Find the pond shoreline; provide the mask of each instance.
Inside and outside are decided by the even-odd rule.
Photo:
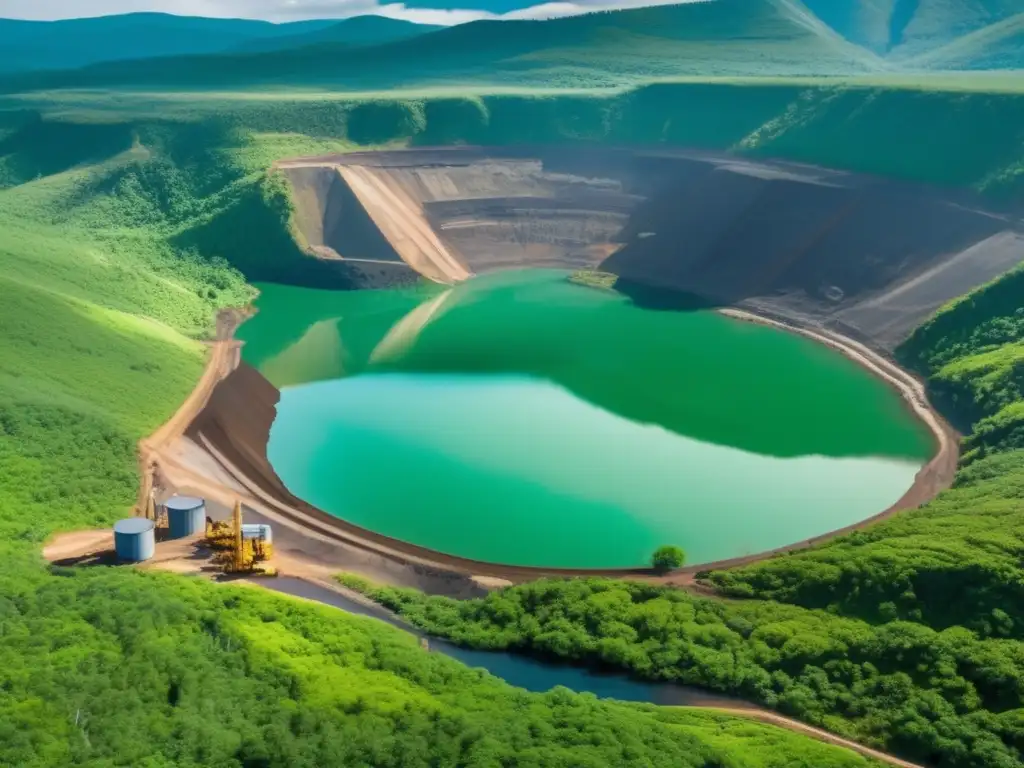
[[[328,561],[383,582],[459,596],[479,594],[493,588],[543,577],[599,576],[640,580],[702,589],[695,581],[700,572],[750,564],[776,555],[814,546],[923,504],[951,484],[957,465],[957,435],[929,405],[922,384],[907,372],[856,341],[823,329],[803,326],[737,309],[724,309],[719,312],[739,320],[772,326],[808,338],[837,350],[897,391],[914,416],[929,428],[937,451],[917,474],[915,481],[897,502],[878,513],[849,526],[771,550],[735,558],[691,565],[664,577],[646,568],[558,568],[504,565],[451,556],[363,529],[310,505],[289,492],[267,460],[267,445],[280,394],[262,375],[239,359],[231,325],[218,343],[231,351],[218,357],[216,348],[199,388],[204,387],[205,398],[189,397],[189,406],[171,420],[179,427],[164,441],[146,440],[147,456],[163,487],[203,495],[229,504],[239,497],[256,517],[282,528],[294,556],[308,555],[315,563]],[[179,430],[187,416],[188,428]],[[167,434],[166,425],[157,434]]]

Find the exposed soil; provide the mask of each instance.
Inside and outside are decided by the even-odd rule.
[[[595,268],[618,275],[630,286],[688,293],[706,305],[740,307],[793,321],[802,326],[821,325],[889,351],[942,304],[1018,264],[1024,251],[1024,222],[1020,211],[1004,211],[967,192],[933,188],[798,164],[692,150],[544,146],[540,147],[416,149],[297,159],[278,163],[295,189],[298,227],[316,254],[335,253],[346,259],[403,259],[424,276],[443,282],[459,280],[459,271],[482,272],[511,267]],[[650,293],[639,290],[638,302]]]
[[[699,588],[694,582],[697,572],[752,563],[776,554],[813,546],[924,503],[951,484],[957,465],[957,436],[929,406],[922,385],[885,358],[862,345],[831,332],[804,328],[732,310],[732,315],[798,332],[831,346],[880,377],[901,394],[910,409],[929,427],[935,438],[936,454],[919,472],[912,487],[895,504],[866,521],[772,551],[713,563],[696,564],[664,577],[645,569],[567,569],[526,567],[487,563],[440,553],[366,530],[326,513],[292,495],[277,476],[265,455],[279,392],[255,370],[238,360],[237,347],[215,345],[210,365],[195,394],[172,420],[173,428],[165,428],[144,444],[150,461],[161,478],[162,490],[193,493],[207,498],[212,511],[219,504],[226,511],[238,497],[246,505],[248,517],[274,524],[277,549],[312,567],[354,571],[386,583],[417,587],[429,592],[459,596],[477,595],[495,586],[526,581],[545,576],[603,576],[634,579]],[[209,383],[219,375],[224,379],[211,391]]]

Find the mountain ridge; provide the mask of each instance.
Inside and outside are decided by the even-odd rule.
[[[376,88],[452,81],[592,86],[625,84],[644,79],[702,74],[733,75],[790,75],[837,74],[872,71],[883,67],[877,56],[845,40],[794,0],[718,0],[601,12],[548,20],[481,20],[352,51],[333,43],[261,53],[147,59],[129,64],[101,63],[76,71],[22,79],[19,89],[173,84],[195,86],[329,83],[338,86]]]

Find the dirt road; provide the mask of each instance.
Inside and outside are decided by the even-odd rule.
[[[727,714],[756,720],[808,736],[822,742],[851,750],[865,756],[899,768],[925,768],[922,765],[910,762],[877,750],[870,748],[815,727],[797,721],[767,710],[760,709],[709,707],[703,707]]]
[[[217,386],[240,362],[240,343],[234,339],[234,332],[247,316],[245,312],[235,309],[220,311],[216,323],[216,337],[209,345],[210,351],[205,368],[194,389],[170,419],[149,436],[140,441],[138,447],[142,480],[136,506],[136,514],[144,514],[149,500],[156,489],[153,483],[159,478],[161,458],[168,448],[183,436],[188,427],[202,411]]]

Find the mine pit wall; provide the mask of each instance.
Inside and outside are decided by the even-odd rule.
[[[429,278],[447,283],[490,270],[537,266],[602,269],[620,276],[626,286],[683,292],[708,305],[741,306],[803,324],[828,326],[888,353],[940,305],[1001,274],[1024,259],[1024,221],[1019,211],[1000,211],[967,192],[943,190],[792,163],[750,160],[723,154],[684,150],[552,147],[487,149],[455,147],[341,155],[280,163],[295,189],[296,222],[314,252],[392,262],[403,259]],[[345,176],[387,191],[385,195],[352,189]]]

